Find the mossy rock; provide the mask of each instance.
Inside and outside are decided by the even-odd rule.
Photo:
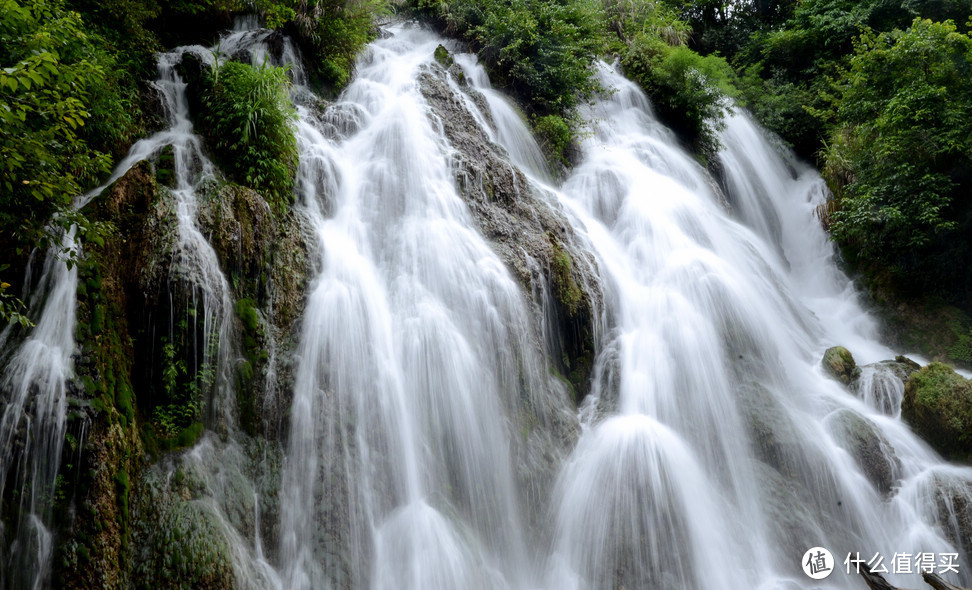
[[[449,52],[444,46],[440,44],[436,48],[434,52],[434,57],[436,61],[444,67],[448,68],[452,66],[455,61]]]
[[[845,348],[841,346],[837,346],[829,348],[825,351],[822,362],[825,372],[832,377],[845,385],[849,385],[859,374],[859,370],[851,353]]]
[[[961,377],[949,366],[935,362],[912,374],[906,385],[902,409],[902,415],[915,431],[944,456],[951,459],[966,461],[972,456],[972,381]]]
[[[228,546],[221,532],[218,518],[205,503],[197,501],[178,502],[163,509],[154,523],[146,546],[142,547],[136,558],[135,577],[136,587],[153,588],[203,588],[215,590],[235,588],[236,584]]]

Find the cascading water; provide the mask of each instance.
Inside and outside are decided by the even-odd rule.
[[[278,546],[264,553],[260,486],[247,477],[246,437],[236,432],[231,381],[234,348],[231,290],[197,221],[197,186],[216,172],[191,129],[185,87],[174,68],[187,50],[210,64],[211,52],[196,46],[160,55],[158,80],[170,128],[136,144],[110,180],[169,145],[176,161],[172,204],[177,221],[170,280],[185,285],[198,309],[193,338],[203,366],[215,374],[208,426],[225,436],[206,435],[193,449],[162,462],[151,480],[167,503],[176,473],[201,491],[177,517],[205,519],[227,545],[236,585],[242,588],[776,588],[859,587],[859,582],[839,571],[823,582],[811,582],[799,569],[803,551],[818,544],[841,556],[927,552],[971,554],[956,514],[972,502],[972,469],[947,465],[900,421],[901,381],[880,364],[863,368],[856,397],[822,374],[817,362],[825,347],[843,343],[865,362],[893,356],[875,338],[875,326],[833,260],[834,251],[812,213],[826,195],[818,174],[785,157],[744,114],[732,115],[720,135],[721,184],[680,148],[634,85],[604,65],[601,83],[616,90],[584,110],[593,132],[583,142],[582,161],[558,189],[525,123],[469,55],[454,56],[466,81],[447,77],[453,97],[526,175],[547,204],[562,211],[595,256],[605,299],[591,391],[577,418],[582,431],[548,498],[519,480],[518,448],[544,393],[553,390],[524,291],[480,233],[455,180],[456,152],[420,87],[441,38],[413,27],[397,26],[365,51],[353,82],[335,103],[317,113],[317,103],[299,106],[299,206],[315,232],[315,272],[301,322],[287,449],[279,490]],[[50,253],[31,306],[43,310],[34,329],[6,362],[0,442],[0,490],[17,489],[23,519],[0,533],[6,547],[0,587],[46,587],[53,539],[46,509],[60,462],[68,381],[72,376],[77,271]],[[219,46],[231,55],[289,63],[295,84],[305,81],[291,44],[269,57],[266,32],[244,22]],[[915,577],[889,576],[896,584],[916,586]],[[297,87],[298,104],[310,92]]]
[[[604,416],[591,422],[563,471],[555,499],[557,516],[551,577],[559,587],[658,587],[703,588],[810,587],[798,566],[803,551],[819,544],[839,555],[955,551],[927,516],[928,495],[898,492],[925,480],[941,461],[898,422],[857,401],[820,373],[818,355],[838,337],[871,360],[890,353],[872,340],[871,322],[854,301],[853,289],[830,261],[834,253],[810,213],[822,191],[816,175],[788,165],[743,115],[732,117],[722,135],[727,197],[743,226],[730,216],[703,171],[652,118],[649,105],[633,84],[605,68],[602,82],[617,93],[596,103],[587,114],[596,130],[584,144],[584,159],[564,185],[562,201],[573,209],[598,254],[606,291],[606,307],[616,315],[595,370],[594,398]],[[869,465],[854,464],[854,443],[867,436],[879,447]],[[828,587],[853,587],[860,582],[841,574],[826,580]],[[885,491],[880,489],[875,467],[887,469]]]
[[[48,583],[50,558],[53,550],[50,511],[64,441],[67,409],[67,382],[73,371],[77,267],[66,263],[66,252],[73,248],[76,229],[72,228],[64,237],[60,248],[52,248],[45,261],[42,275],[30,303],[32,310],[43,307],[35,326],[8,362],[0,383],[4,397],[3,413],[0,422],[0,492],[12,491],[9,497],[18,504],[20,519],[13,521],[10,530],[0,523],[0,547],[10,547],[0,563],[0,588],[42,588]]]
[[[441,40],[417,29],[398,29],[391,37],[372,44],[358,65],[357,77],[320,122],[303,111],[298,131],[301,150],[300,186],[305,205],[318,234],[320,272],[311,285],[302,329],[285,478],[281,547],[282,567],[289,588],[313,588],[328,579],[355,587],[428,589],[525,587],[530,579],[525,539],[511,464],[511,437],[516,433],[518,392],[541,381],[530,352],[528,313],[519,287],[480,235],[456,188],[449,165],[450,148],[433,121],[415,80]]]
[[[59,246],[48,253],[43,272],[31,298],[31,309],[42,309],[33,329],[7,363],[2,380],[4,402],[0,433],[0,492],[11,487],[22,517],[10,532],[0,527],[0,544],[9,548],[0,569],[0,588],[44,588],[50,584],[50,560],[53,548],[50,515],[65,436],[68,381],[73,378],[78,272],[77,265],[67,263],[67,252],[81,253],[81,245],[75,242],[76,228],[69,229]],[[229,388],[232,347],[232,306],[228,284],[220,269],[215,252],[200,231],[196,216],[196,190],[200,182],[215,175],[215,168],[203,152],[200,138],[193,133],[184,83],[175,70],[186,51],[211,61],[211,52],[200,47],[186,47],[158,56],[159,79],[155,82],[169,128],[135,143],[105,184],[74,200],[80,209],[141,161],[152,157],[168,146],[173,150],[174,178],[173,195],[176,223],[170,281],[188,284],[191,312],[187,314],[193,349],[199,352],[200,364],[191,368],[195,374],[208,373],[199,378],[203,396],[215,391],[208,402],[210,427],[224,431],[234,429],[233,406]],[[260,563],[244,550],[233,554],[239,564]],[[254,568],[240,565],[241,579]],[[229,38],[231,45],[246,34],[239,32]],[[226,526],[226,536],[234,542],[232,527]],[[3,333],[5,343],[11,331],[10,327]],[[238,545],[244,547],[250,543],[241,540]]]

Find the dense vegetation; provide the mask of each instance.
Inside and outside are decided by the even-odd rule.
[[[154,52],[186,43],[210,44],[238,15],[257,13],[265,26],[291,34],[305,57],[316,89],[334,94],[350,81],[357,52],[377,34],[375,23],[398,9],[407,9],[468,44],[488,68],[493,83],[516,97],[553,162],[570,166],[571,145],[586,131],[576,110],[600,91],[597,59],[613,60],[648,93],[659,116],[705,164],[718,149],[720,123],[732,108],[746,108],[799,152],[820,165],[835,197],[824,219],[849,260],[876,287],[903,295],[934,295],[972,311],[972,91],[972,1],[961,0],[400,0],[151,0],[0,0],[0,320],[29,324],[26,307],[18,298],[30,251],[56,243],[75,224],[87,249],[80,266],[77,369],[95,426],[112,429],[91,438],[105,447],[84,460],[111,468],[86,470],[78,487],[90,486],[118,504],[78,515],[81,541],[89,534],[126,539],[130,531],[129,490],[144,457],[191,444],[210,426],[204,400],[218,378],[215,341],[194,340],[204,309],[168,269],[145,264],[139,257],[169,258],[169,252],[149,252],[163,242],[166,226],[152,216],[163,208],[172,171],[161,163],[173,153],[157,155],[155,170],[145,162],[107,197],[77,212],[74,198],[104,181],[112,165],[136,139],[159,127],[147,83],[154,78]],[[252,435],[264,427],[254,393],[273,330],[296,324],[302,292],[302,257],[291,205],[297,156],[287,70],[232,61],[197,72],[193,122],[226,177],[207,188],[208,234],[234,289],[234,321],[243,358],[231,360],[242,429]],[[936,444],[956,459],[970,457],[972,389],[940,365],[931,365],[908,386],[905,417],[931,433],[945,420],[955,424]],[[558,302],[570,316],[583,312],[581,291],[571,272],[579,266],[555,243],[552,282]],[[972,364],[972,326],[956,309],[943,342],[951,358]],[[846,384],[855,376],[849,352],[831,349],[825,366]],[[64,570],[87,571],[88,546],[81,544]],[[580,390],[591,364],[581,358],[568,376]],[[266,318],[267,283],[276,288],[276,321]],[[168,320],[143,316],[145,309],[168,309]],[[70,420],[79,425],[83,414],[72,411]]]
[[[806,0],[724,1],[710,0],[411,0],[403,4],[447,33],[465,40],[489,69],[494,83],[518,97],[553,161],[567,162],[570,145],[582,130],[575,108],[599,91],[596,59],[616,55],[626,73],[646,89],[662,119],[705,161],[718,147],[718,127],[735,100],[804,156],[818,161],[836,197],[826,220],[850,261],[874,286],[901,294],[935,294],[967,310],[972,309],[972,279],[965,270],[972,262],[970,189],[972,145],[972,42],[967,33],[972,6],[968,0]],[[0,224],[5,229],[0,237],[0,315],[16,318],[24,306],[15,298],[28,251],[51,242],[67,226],[79,222],[82,232],[97,229],[71,208],[73,197],[104,179],[112,160],[155,124],[144,94],[153,69],[152,54],[162,47],[189,42],[209,43],[234,15],[256,11],[267,26],[291,33],[312,66],[312,76],[319,87],[337,89],[349,81],[356,52],[375,35],[374,23],[403,5],[381,0],[114,0],[105,3],[86,0],[0,0]],[[285,73],[230,63],[210,75],[203,129],[219,161],[236,180],[262,191],[275,203],[287,204],[295,165],[292,134],[273,131],[288,129]]]
[[[829,179],[837,194],[839,207],[833,215],[832,233],[863,267],[873,272],[887,272],[891,281],[912,291],[935,290],[962,300],[968,297],[971,284],[967,271],[972,261],[969,239],[972,219],[972,201],[968,196],[972,178],[972,40],[949,21],[942,23],[916,19],[908,30],[883,33],[866,32],[860,35],[836,104],[836,114],[823,157]]]
[[[104,181],[113,164],[135,140],[159,124],[152,114],[148,83],[154,78],[154,53],[163,47],[186,43],[211,43],[220,29],[229,28],[234,14],[259,12],[267,26],[292,32],[314,68],[311,72],[320,88],[338,88],[349,80],[356,52],[375,35],[374,18],[390,11],[384,0],[259,0],[255,3],[235,0],[112,0],[104,3],[87,0],[0,0],[0,261],[0,322],[12,319],[27,323],[25,306],[16,296],[30,251],[59,242],[61,233],[74,224],[98,241],[109,230],[73,208],[74,197]],[[293,134],[287,123],[293,112],[286,108],[286,73],[230,63],[220,77],[211,77],[206,130],[218,159],[237,180],[267,193],[270,202],[288,204],[296,160]]]
[[[290,83],[285,69],[266,65],[259,67],[237,62],[227,62],[220,66],[212,68],[207,72],[203,94],[204,111],[202,117],[207,138],[218,157],[220,166],[243,184],[252,187],[265,194],[273,205],[276,213],[283,214],[292,200],[294,177],[297,165],[297,148],[293,125],[296,115],[289,98]]]

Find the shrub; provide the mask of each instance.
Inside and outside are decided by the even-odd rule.
[[[659,38],[639,35],[632,43],[622,60],[625,73],[642,86],[652,99],[663,121],[691,143],[696,152],[705,159],[719,148],[717,132],[729,108],[728,98],[738,94],[732,82],[733,72],[724,59],[714,55],[702,56],[684,46],[672,47]]]
[[[283,214],[292,200],[297,161],[297,150],[294,123],[297,114],[290,103],[288,91],[290,84],[286,69],[265,65],[257,67],[237,62],[229,62],[208,72],[204,98],[204,132],[222,167],[239,182],[264,193],[277,215]]]
[[[536,118],[533,123],[534,132],[544,153],[548,155],[551,164],[555,166],[568,164],[567,153],[573,139],[573,135],[570,125],[561,117],[557,115],[549,115]]]
[[[599,90],[593,66],[605,43],[605,18],[601,4],[592,0],[490,0],[483,2],[469,0],[435,1],[418,0],[415,6],[441,24],[449,34],[458,35],[470,43],[488,70],[495,85],[505,88],[523,101],[528,112],[542,116],[554,114],[567,117],[581,99]]]
[[[300,44],[306,54],[316,76],[324,83],[339,88],[347,84],[351,76],[357,54],[369,42],[375,38],[374,20],[390,12],[389,3],[385,0],[313,0],[298,3],[292,19]]]

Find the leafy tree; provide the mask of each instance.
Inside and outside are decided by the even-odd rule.
[[[90,104],[95,93],[112,92],[105,69],[113,62],[106,55],[96,50],[78,14],[65,9],[60,0],[37,0],[22,6],[17,0],[0,0],[0,225],[3,229],[0,251],[11,262],[22,257],[32,248],[45,245],[65,227],[77,222],[88,228],[83,217],[73,211],[71,200],[103,177],[110,169],[110,158],[90,145],[83,131],[92,114]]]
[[[865,268],[886,268],[900,284],[963,293],[969,289],[968,267],[971,261],[969,238],[972,221],[972,202],[967,194],[972,185],[972,40],[952,24],[916,19],[908,30],[883,33],[866,32],[857,39],[848,74],[838,88],[840,95],[836,103],[836,122],[825,157],[827,174],[840,200],[831,225],[833,234]]]

